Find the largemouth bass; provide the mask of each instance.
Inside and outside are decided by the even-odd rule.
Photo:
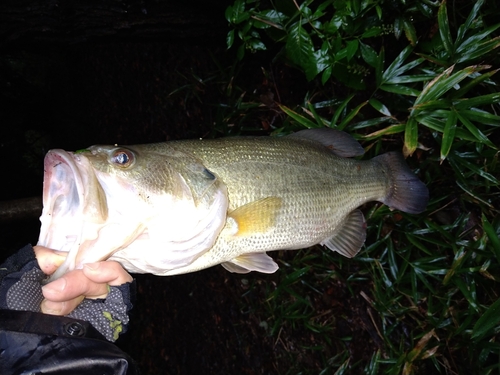
[[[189,140],[131,146],[94,146],[75,152],[52,150],[45,156],[42,225],[38,245],[69,252],[67,259],[54,275],[52,280],[75,268],[81,268],[84,263],[108,259],[117,260],[130,272],[172,275],[196,271],[219,264],[232,272],[244,273],[252,271],[272,273],[279,267],[265,252],[275,250],[293,250],[320,244],[347,257],[356,256],[365,241],[366,225],[363,215],[357,207],[368,201],[379,201],[394,209],[410,213],[420,213],[425,209],[428,199],[428,188],[411,172],[400,153],[390,152],[365,161],[348,158],[363,154],[362,146],[345,133],[330,129],[310,129],[283,137],[239,137],[208,140]]]

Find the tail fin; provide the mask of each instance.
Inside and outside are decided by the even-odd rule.
[[[419,180],[417,176],[410,170],[401,154],[397,152],[391,152],[378,156],[371,160],[381,164],[384,168],[390,180],[391,188],[389,192],[382,202],[393,209],[397,209],[408,213],[415,214],[423,212],[427,205],[429,198],[429,193],[425,184]]]

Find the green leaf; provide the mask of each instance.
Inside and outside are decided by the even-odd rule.
[[[490,78],[500,70],[500,69],[497,69],[492,71],[481,74],[480,74],[462,87],[454,93],[453,93],[452,97],[455,98],[463,98],[467,92],[471,90],[474,87]],[[485,67],[486,70],[489,67]]]
[[[234,38],[235,30],[233,29],[234,30],[230,30],[227,35],[226,40],[227,49],[230,49],[232,46],[234,42]]]
[[[391,125],[385,128],[369,134],[366,135],[362,138],[370,140],[378,138],[384,135],[398,134],[399,133],[404,132],[406,125],[404,124],[399,124],[395,125]],[[352,129],[357,129],[357,124],[353,124],[353,125],[348,128]]]
[[[361,38],[368,38],[377,36],[381,34],[382,30],[380,27],[377,26],[375,27],[370,28],[363,32]]]
[[[474,66],[465,68],[452,74],[453,69],[454,67],[452,66],[439,75],[427,84],[415,101],[413,110],[412,110],[410,115],[414,115],[414,113],[417,109],[419,104],[439,99],[447,92],[464,79],[475,72],[483,68]]]
[[[330,65],[323,71],[321,79],[322,84],[325,85],[326,82],[330,79],[332,72],[332,66]]]
[[[439,8],[438,13],[438,23],[441,40],[446,51],[450,57],[454,55],[454,48],[449,26],[448,19],[447,11],[446,0],[443,0]]]
[[[417,96],[420,95],[421,91],[402,85],[392,84],[388,84],[386,85],[382,85],[378,88],[385,91],[403,95],[419,97]]]
[[[346,56],[348,61],[352,59],[352,58],[356,53],[357,52],[359,43],[357,39],[353,39],[355,40],[349,41],[347,42],[347,46],[346,48],[347,52],[347,56]]]
[[[490,94],[484,95],[468,99],[462,99],[455,102],[454,104],[457,109],[468,109],[473,107],[482,106],[488,105],[496,103],[500,103],[500,93],[494,93]]]
[[[487,43],[498,38],[487,39],[487,35],[488,36],[500,27],[500,24],[496,24],[489,27],[479,33],[469,36],[459,44],[458,43],[454,51],[458,54],[463,54],[465,50],[474,51],[481,43]]]
[[[458,111],[457,114],[458,118],[460,121],[469,131],[476,139],[478,141],[492,148],[496,149],[496,147],[488,138],[488,137],[481,132],[467,117],[466,113],[463,112],[465,111]]]
[[[469,195],[475,200],[480,202],[487,206],[491,209],[494,209],[493,205],[490,203],[486,201],[472,191],[464,182],[457,179],[456,183],[463,191]]]
[[[487,54],[500,46],[500,37],[496,37],[496,38],[480,43],[479,42],[468,49],[464,51],[459,54],[457,53],[458,57],[455,60],[456,63],[461,63],[476,60],[482,58]]]
[[[382,46],[380,50],[375,68],[376,80],[377,88],[378,86],[379,88],[382,83],[383,77],[383,70],[385,62],[385,50],[383,46]]]
[[[373,67],[377,67],[377,61],[378,57],[377,54],[373,48],[366,44],[362,42],[359,42],[359,46],[363,60],[368,64]]]
[[[449,111],[434,111],[432,112],[424,112],[415,117],[417,121],[430,129],[443,133],[446,120],[449,114]],[[456,138],[470,141],[475,142],[478,140],[473,136],[465,129],[457,128],[455,132]],[[443,114],[439,113],[437,112],[443,112]],[[441,117],[435,117],[439,115]]]
[[[392,116],[392,115],[389,110],[386,106],[376,99],[373,98],[369,100],[369,104],[375,109],[386,116]]]
[[[411,156],[416,149],[418,145],[418,123],[414,117],[409,117],[407,122],[405,128],[404,144],[403,153],[406,157]]]
[[[289,28],[288,33],[286,44],[286,50],[288,55],[292,62],[293,62],[301,67],[305,70],[314,58],[314,51],[311,38],[307,31],[302,27],[301,22],[296,22]]]
[[[455,138],[455,132],[457,124],[457,112],[452,109],[448,117],[443,131],[441,148],[440,157],[441,162],[445,160],[449,153],[452,145]]]
[[[462,41],[464,38],[466,33],[471,27],[473,23],[476,19],[478,17],[479,11],[482,6],[483,5],[485,0],[477,0],[474,4],[473,8],[464,24],[460,26],[457,35],[457,37],[456,42],[458,46]]]
[[[283,23],[287,18],[284,14],[273,9],[271,10],[265,10],[254,15],[251,17],[255,20],[254,27],[262,29],[266,29],[272,27],[273,27],[279,30],[284,30]]]
[[[330,127],[335,128],[337,127],[337,123],[340,117],[344,111],[347,106],[347,105],[354,96],[354,94],[352,94],[344,100],[335,111],[330,124]]]
[[[476,121],[483,124],[488,125],[496,126],[496,127],[500,126],[500,116],[484,111],[475,108],[468,110],[462,110],[461,113],[462,114],[472,121]]]
[[[454,278],[453,281],[455,284],[460,290],[464,296],[467,300],[470,306],[477,312],[479,312],[479,307],[477,301],[477,299],[474,292],[475,288],[475,284],[471,283],[465,283],[464,279],[458,278]]]
[[[394,84],[407,83],[417,82],[428,81],[432,80],[436,75],[434,74],[417,74],[413,75],[403,75],[397,76],[392,78],[388,83]]]
[[[338,130],[343,130],[349,123],[358,113],[361,109],[363,107],[367,104],[368,104],[368,101],[364,101],[366,102],[363,102],[357,106],[344,118],[338,126]]]
[[[307,128],[317,128],[321,127],[321,125],[315,123],[303,116],[287,107],[283,105],[279,105],[280,109],[297,122]]]
[[[471,339],[476,340],[491,332],[492,329],[500,323],[500,298],[492,304],[489,307],[481,316],[477,321],[474,326],[472,332]]]
[[[500,239],[493,226],[486,218],[486,217],[483,213],[482,218],[482,220],[483,228],[490,242],[492,249],[493,254],[496,256],[498,262],[500,263]]]
[[[416,30],[412,22],[406,18],[404,18],[403,21],[403,26],[407,40],[409,41],[412,47],[415,47],[417,43],[418,39],[417,37]]]
[[[393,25],[395,38],[396,38],[398,41],[401,36],[403,31],[403,18],[401,17],[396,17]]]
[[[328,124],[327,120],[321,117],[317,112],[314,106],[311,102],[309,102],[307,103],[309,112],[311,113],[316,121],[316,123],[324,126],[328,126]]]
[[[388,82],[389,81],[394,77],[404,72],[399,70],[406,59],[411,53],[414,49],[410,46],[407,46],[395,59],[390,65],[384,72],[382,76],[382,83]]]

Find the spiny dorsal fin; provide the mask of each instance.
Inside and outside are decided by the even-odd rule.
[[[247,273],[251,271],[256,271],[264,273],[273,273],[279,268],[272,258],[265,253],[252,253],[248,254],[244,254],[237,257],[228,262],[220,264],[227,270],[234,273]]]
[[[331,237],[321,242],[321,244],[327,246],[330,250],[338,252],[346,257],[350,258],[354,257],[358,253],[366,239],[366,223],[362,212],[358,210],[354,210],[347,216],[345,221],[335,232]]]
[[[239,236],[247,236],[256,233],[265,233],[274,226],[277,214],[282,204],[282,199],[278,197],[267,197],[244,205],[237,208],[228,215],[230,219],[234,220],[236,226],[234,235]]]
[[[363,155],[364,151],[363,147],[351,136],[345,132],[329,128],[320,128],[316,129],[305,129],[289,135],[289,137],[308,139],[319,143],[331,150],[336,155],[342,157],[351,157]]]

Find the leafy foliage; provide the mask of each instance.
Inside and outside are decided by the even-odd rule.
[[[225,13],[231,27],[227,40],[229,48],[237,45],[237,59],[250,59],[247,53],[273,49],[276,58],[302,71],[311,85],[302,105],[276,103],[285,121],[271,127],[275,135],[286,134],[294,130],[326,126],[347,131],[362,141],[368,156],[379,154],[388,144],[399,143],[409,162],[429,186],[431,198],[427,211],[418,217],[389,211],[385,206],[373,205],[365,208],[369,226],[366,247],[357,258],[348,260],[327,252],[307,250],[295,255],[280,254],[282,266],[281,280],[270,290],[265,304],[253,309],[270,328],[268,333],[280,339],[283,332],[306,328],[314,335],[317,347],[303,347],[301,352],[316,356],[318,348],[323,348],[323,373],[413,374],[434,373],[466,374],[473,373],[489,374],[500,372],[500,302],[500,180],[500,130],[498,79],[499,10],[486,0],[464,2],[460,5],[429,0],[386,1],[382,0],[272,1],[237,0]],[[351,335],[339,332],[339,320],[348,318],[335,316],[335,304],[326,312],[318,311],[330,290],[337,290],[340,283],[350,291],[344,298],[356,306],[361,295],[365,308],[355,312],[360,316],[368,314],[371,348],[370,357],[356,355],[355,347],[361,345],[351,329]],[[309,373],[302,368],[294,367],[282,373]]]

